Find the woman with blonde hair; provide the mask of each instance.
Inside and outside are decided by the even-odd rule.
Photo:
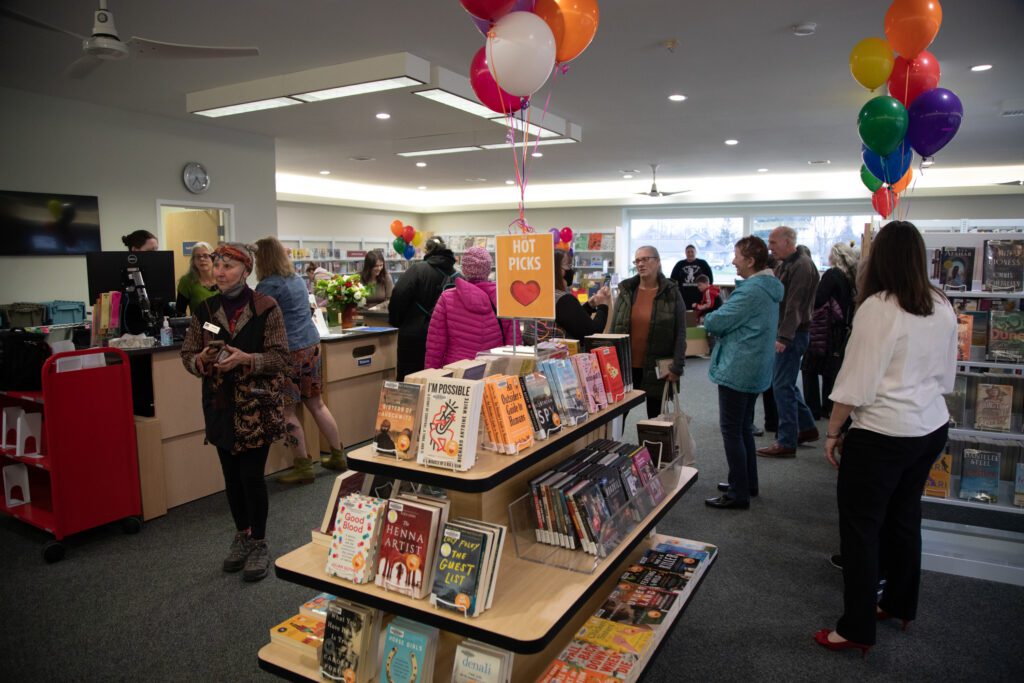
[[[387,267],[383,252],[379,249],[373,249],[366,254],[360,276],[362,282],[372,289],[366,301],[366,307],[371,307],[386,302],[390,299],[394,285]]]
[[[217,293],[214,274],[213,261],[213,249],[209,243],[200,241],[193,245],[190,260],[189,271],[178,280],[177,287],[176,312],[180,316],[185,315],[186,308],[191,315],[195,313],[201,302]]]
[[[308,455],[304,433],[296,413],[296,404],[302,402],[331,446],[330,457],[321,460],[323,467],[342,471],[346,466],[339,432],[335,419],[322,400],[322,375],[319,334],[313,324],[308,293],[302,278],[296,273],[282,244],[274,237],[267,237],[256,241],[256,258],[257,292],[274,298],[281,309],[287,333],[290,362],[285,372],[284,395],[285,401],[286,443],[294,449],[293,469],[277,478],[283,483],[310,483],[314,480],[313,461]]]

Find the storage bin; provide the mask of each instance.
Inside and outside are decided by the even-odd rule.
[[[84,321],[85,317],[85,303],[74,301],[54,300],[56,301],[44,302],[48,313],[47,318],[50,324],[76,324]]]
[[[4,320],[7,327],[14,328],[37,326],[44,324],[46,317],[46,306],[36,303],[26,303],[20,302],[18,303],[7,304],[3,306]]]

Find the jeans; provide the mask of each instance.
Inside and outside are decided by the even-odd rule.
[[[796,331],[793,339],[783,352],[776,354],[773,381],[773,390],[778,413],[778,423],[777,444],[787,448],[796,448],[798,433],[816,428],[814,418],[802,397],[801,393],[796,384],[801,364],[801,359],[809,344],[809,330]]]
[[[758,490],[758,482],[756,448],[752,431],[754,410],[758,394],[741,392],[719,384],[718,388],[720,428],[729,469],[728,479],[730,495],[740,502],[749,502],[750,492]]]

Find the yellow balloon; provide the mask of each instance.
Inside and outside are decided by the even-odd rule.
[[[856,81],[869,90],[874,90],[887,82],[892,71],[894,63],[894,55],[891,47],[885,39],[873,37],[864,39],[856,44],[850,54],[849,60],[851,72]]]
[[[423,239],[423,234],[421,231],[417,231],[414,235],[412,241],[413,246],[418,247],[422,245]]]

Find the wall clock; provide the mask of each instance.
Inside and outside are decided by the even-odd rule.
[[[210,186],[210,178],[208,173],[203,165],[197,162],[188,162],[183,169],[183,181],[186,188],[191,192],[195,194],[201,194],[208,190]]]

